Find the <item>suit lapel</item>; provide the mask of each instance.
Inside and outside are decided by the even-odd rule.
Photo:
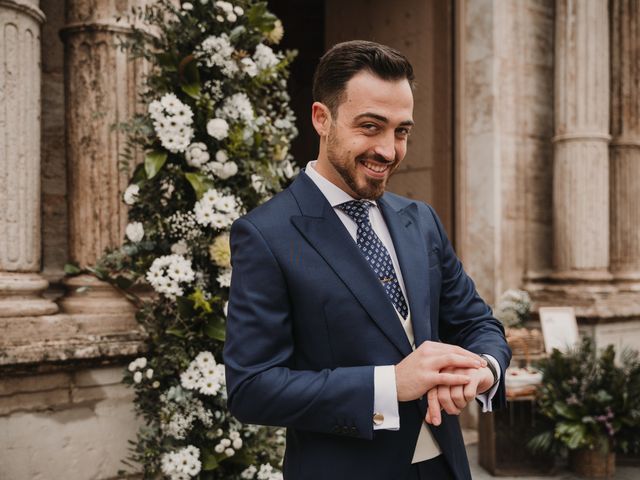
[[[335,272],[377,325],[405,357],[411,352],[411,347],[393,306],[389,300],[383,287],[357,246],[327,200],[313,182],[305,173],[301,172],[290,188],[300,207],[302,216],[291,216],[292,223]]]
[[[392,238],[407,294],[416,347],[431,337],[430,322],[430,308],[429,269],[427,253],[422,235],[419,228],[417,219],[418,215],[417,205],[413,203],[399,211],[394,210],[383,196],[378,202]]]

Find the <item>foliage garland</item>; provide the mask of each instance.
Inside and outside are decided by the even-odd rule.
[[[144,58],[153,67],[140,98],[149,109],[118,126],[129,135],[122,159],[127,166],[141,150],[145,152],[144,162],[135,167],[123,200],[131,207],[123,247],[107,252],[91,271],[124,291],[138,306],[137,319],[148,335],[146,356],[135,359],[128,367],[124,381],[135,389],[135,408],[145,422],[132,444],[130,460],[141,465],[145,478],[192,479],[245,479],[274,480],[279,478],[284,431],[242,424],[228,414],[221,358],[231,269],[228,231],[233,220],[282,189],[297,172],[288,153],[290,143],[297,133],[286,87],[288,68],[295,52],[275,53],[270,46],[279,42],[283,34],[282,23],[267,10],[266,3],[253,0],[177,2],[157,0],[151,5],[132,8],[128,19],[134,30],[120,45],[134,58]],[[154,294],[142,296],[134,294],[140,285],[151,285]]]

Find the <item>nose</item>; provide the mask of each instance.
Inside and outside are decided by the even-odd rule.
[[[386,161],[390,162],[394,160],[395,156],[395,137],[392,133],[392,135],[388,135],[380,136],[376,145],[374,148],[374,152],[379,155],[383,157]]]

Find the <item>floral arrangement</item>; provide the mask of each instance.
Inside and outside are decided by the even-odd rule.
[[[499,299],[494,312],[496,318],[500,320],[506,327],[523,327],[525,322],[528,320],[531,307],[531,299],[527,291],[521,290],[509,289],[502,294]]]
[[[549,421],[549,430],[534,437],[529,444],[533,450],[552,452],[558,454],[577,449],[599,450],[606,453],[615,449],[622,452],[637,452],[640,446],[640,362],[637,352],[627,350],[621,355],[620,364],[616,363],[615,349],[612,345],[598,353],[590,338],[585,338],[579,347],[567,353],[554,350],[550,357],[539,362],[539,366],[543,372],[542,385],[538,388],[537,403],[540,414]]]
[[[121,289],[138,306],[137,319],[148,336],[146,356],[131,361],[124,380],[135,389],[135,407],[145,422],[132,446],[130,460],[140,465],[145,478],[279,480],[284,431],[240,424],[226,410],[226,387],[222,358],[228,291],[231,275],[229,229],[235,219],[282,189],[297,172],[288,150],[291,141],[297,133],[286,87],[288,68],[294,54],[273,51],[283,34],[282,24],[266,9],[266,3],[253,0],[174,2],[170,0],[157,0],[151,5],[132,9],[129,23],[137,26],[121,45],[134,58],[144,57],[153,67],[140,98],[148,110],[118,126],[129,134],[122,156],[124,165],[130,165],[138,152],[144,151],[144,161],[134,168],[123,199],[130,209],[125,242],[120,248],[107,252],[91,272]]]

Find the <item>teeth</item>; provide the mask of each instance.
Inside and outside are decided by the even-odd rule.
[[[364,162],[364,165],[368,168],[378,173],[380,173],[384,172],[387,168],[387,167],[388,166],[384,165],[383,166],[368,162]]]

